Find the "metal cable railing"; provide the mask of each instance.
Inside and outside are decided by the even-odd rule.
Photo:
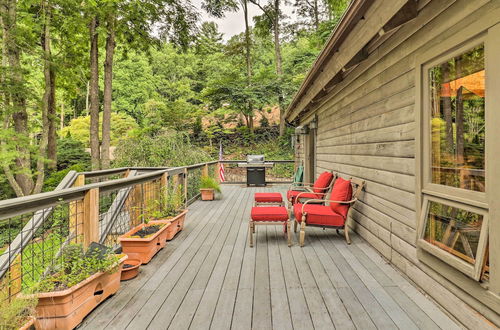
[[[4,234],[0,241],[0,291],[7,292],[8,300],[23,290],[27,290],[45,276],[50,268],[60,262],[60,253],[64,246],[75,243],[87,246],[92,242],[99,242],[113,248],[118,248],[118,237],[142,222],[147,208],[160,198],[160,194],[168,194],[172,187],[181,194],[184,208],[199,197],[199,186],[202,175],[218,176],[219,161],[213,161],[193,165],[171,168],[122,168],[91,172],[78,172],[71,171],[54,191],[23,197],[0,201],[0,232]],[[290,161],[276,162],[289,165]]]

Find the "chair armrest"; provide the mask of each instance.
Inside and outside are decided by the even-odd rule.
[[[303,204],[302,209],[302,214],[304,214],[304,209],[307,204],[317,202],[325,202],[343,204],[351,204],[358,200],[355,198],[349,201],[340,201],[330,200],[314,199],[308,200]]]
[[[305,191],[300,193],[296,196],[296,200],[299,200],[301,198],[308,198],[306,197],[301,197],[302,194],[311,193],[311,191]],[[316,195],[322,195],[324,196],[328,194],[326,193],[313,193]],[[312,199],[307,199],[310,200]],[[325,200],[320,200],[323,201]]]

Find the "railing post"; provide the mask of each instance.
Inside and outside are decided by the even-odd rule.
[[[83,210],[84,204],[83,200],[79,200],[70,203],[69,208],[69,223],[70,233],[72,229],[75,236],[71,239],[71,243],[78,243],[78,236],[82,234],[82,225],[84,220],[83,215]],[[79,174],[76,179],[72,186],[76,187],[85,186],[85,175]]]
[[[99,188],[94,188],[86,192],[83,202],[84,206],[83,211],[83,244],[86,249],[92,242],[99,242]]]
[[[187,208],[188,198],[188,169],[186,168],[184,168],[183,182],[184,198],[185,208]]]
[[[207,177],[209,176],[209,169],[208,164],[205,164],[203,168],[202,169],[202,176]]]
[[[215,171],[214,176],[215,180],[217,180],[220,184],[220,176],[219,174],[221,163],[219,162],[218,161],[215,167]]]

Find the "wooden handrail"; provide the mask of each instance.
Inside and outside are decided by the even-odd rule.
[[[218,163],[218,161],[212,161],[185,166],[170,168],[164,168],[148,173],[141,174],[134,177],[122,178],[110,181],[89,184],[79,187],[66,188],[56,191],[47,192],[0,201],[0,220],[27,213],[64,203],[84,198],[85,194],[92,189],[98,188],[102,193],[121,189],[130,186],[161,178],[163,174],[174,175],[184,172],[185,169],[191,169],[200,168],[206,165],[210,165]],[[105,172],[107,176],[110,173],[116,174],[124,172],[129,169],[133,170],[138,168],[120,168],[115,170],[96,171],[100,177]],[[87,177],[93,177],[87,172],[82,172]]]

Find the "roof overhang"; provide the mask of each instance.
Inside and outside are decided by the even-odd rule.
[[[349,72],[369,55],[367,46],[388,32],[416,17],[417,13],[417,0],[353,0],[346,11],[312,66],[285,113],[285,119],[290,122],[296,119],[304,113],[314,110],[334,87],[340,83]]]

